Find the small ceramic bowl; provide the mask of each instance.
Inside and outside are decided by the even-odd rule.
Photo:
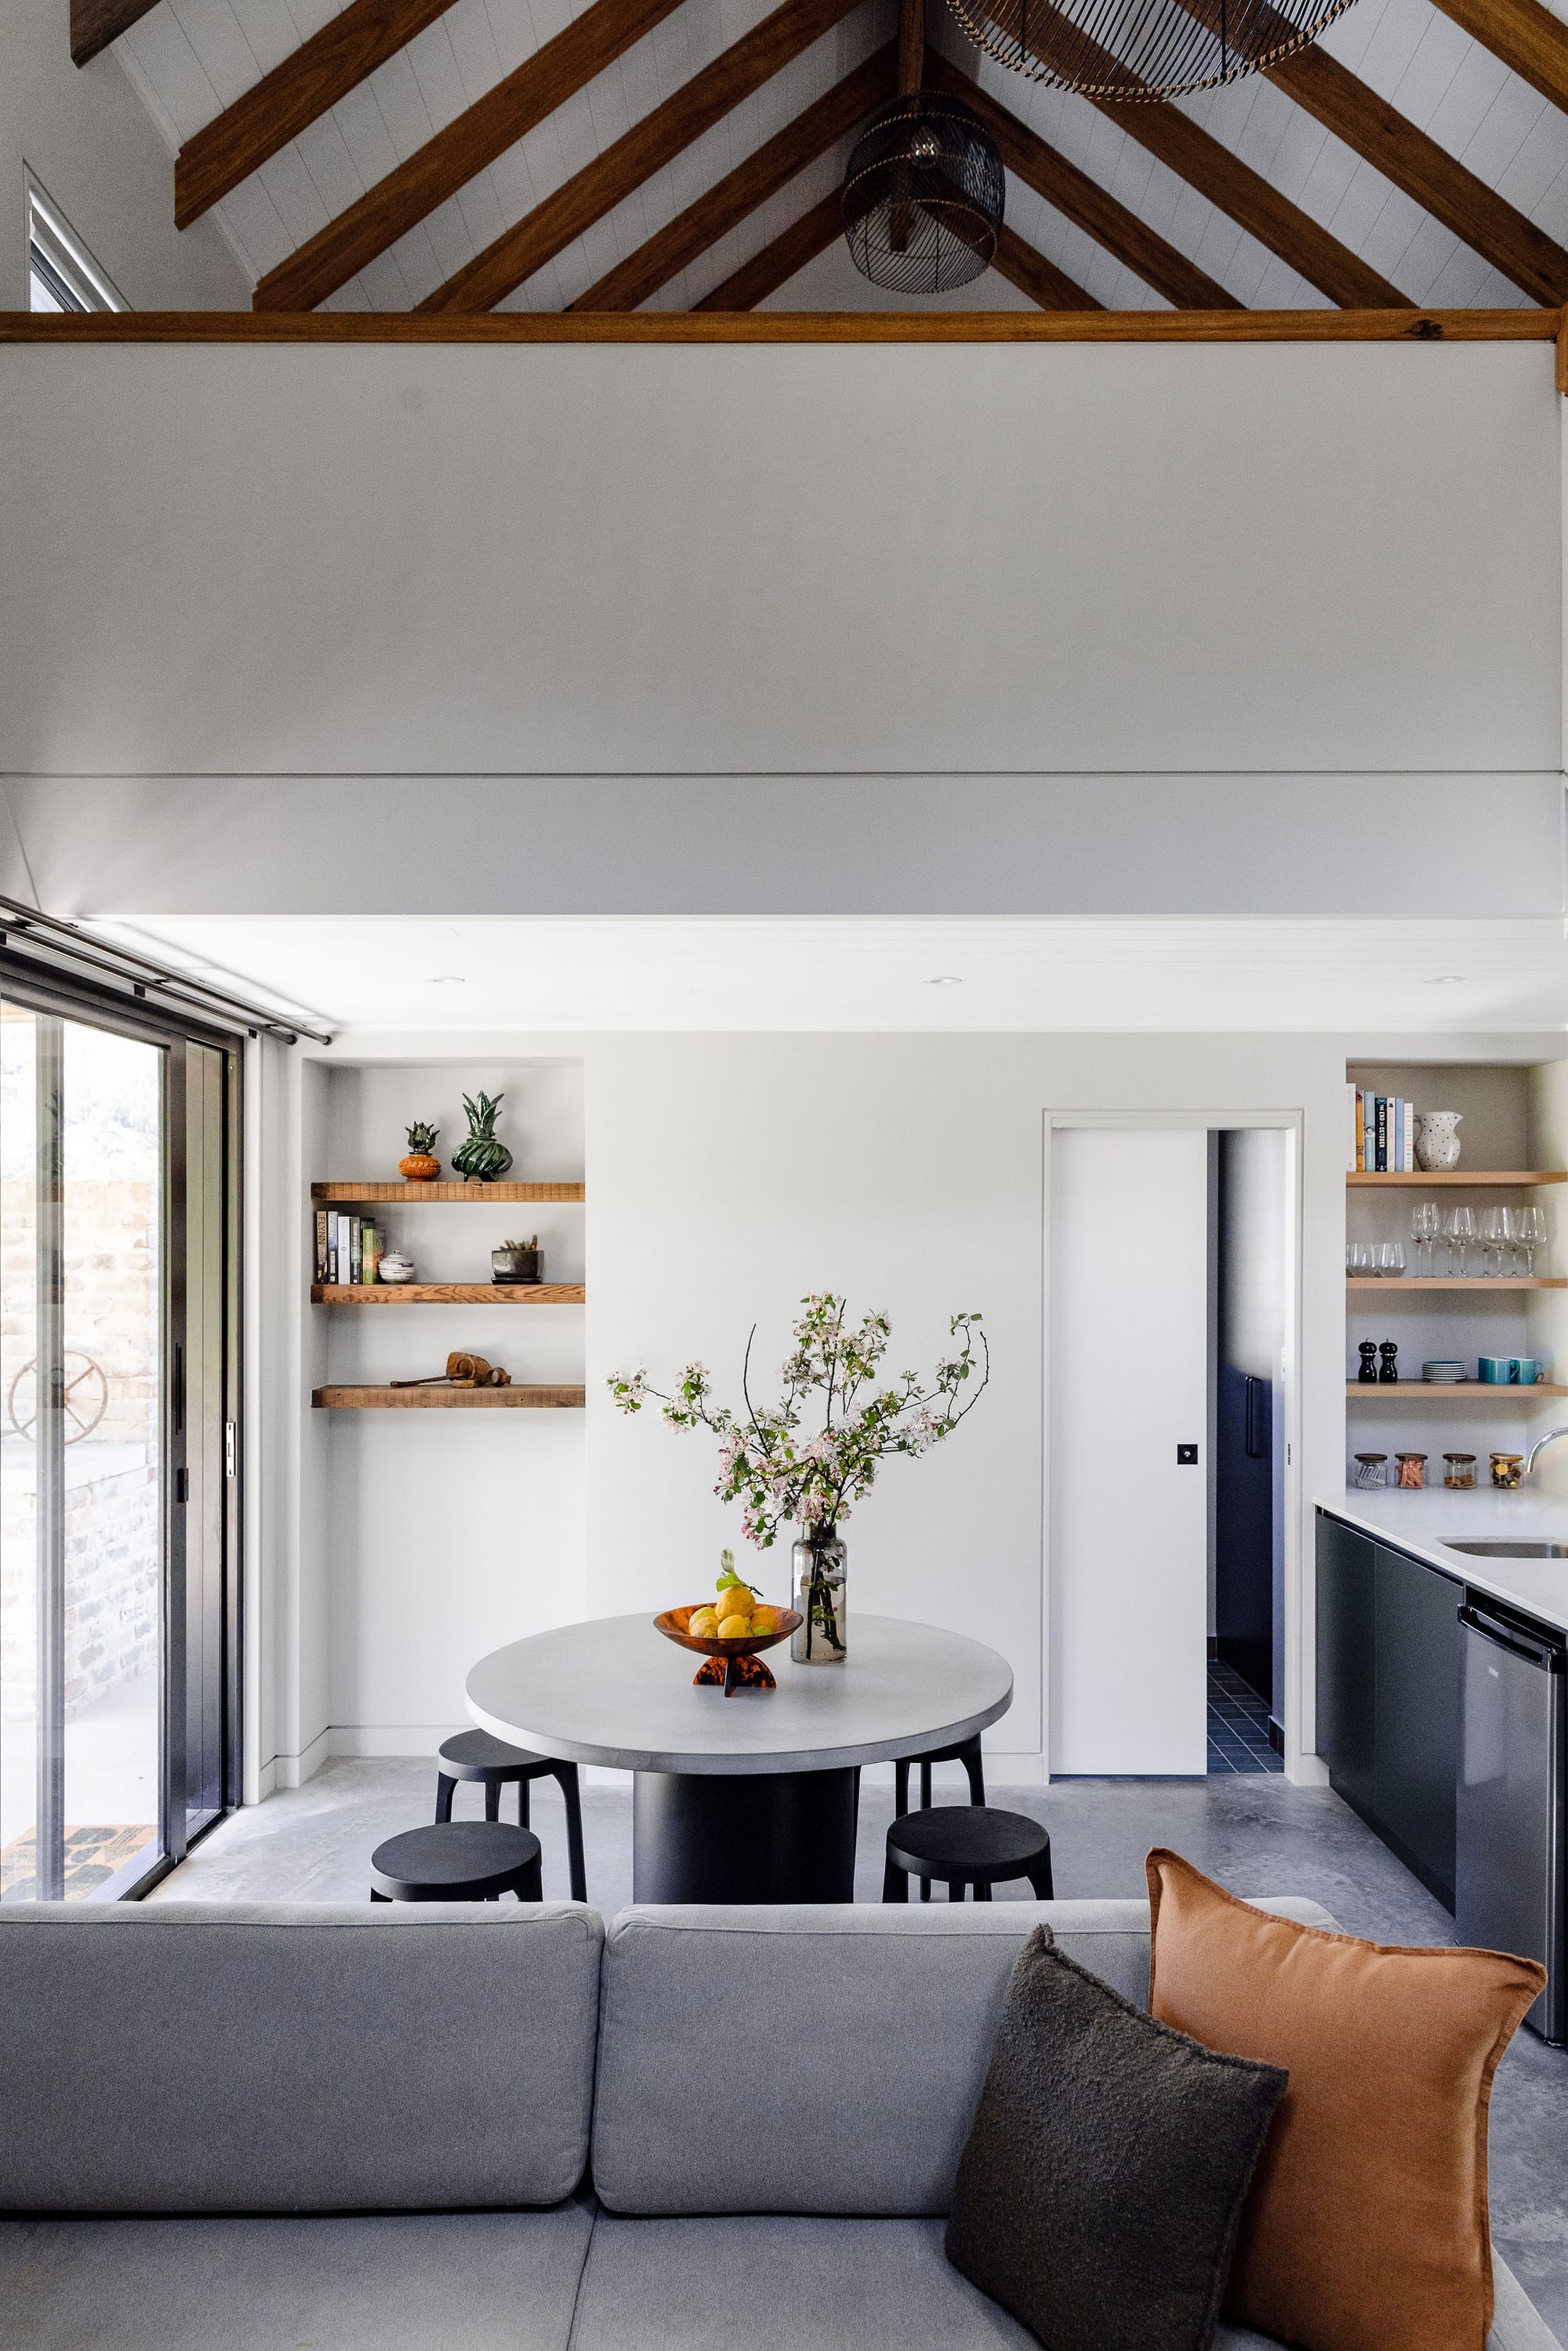
[[[705,1656],[707,1661],[694,1677],[694,1687],[722,1683],[727,1698],[737,1687],[775,1688],[777,1685],[771,1670],[759,1662],[759,1653],[789,1638],[804,1620],[797,1611],[779,1609],[779,1625],[776,1631],[734,1639],[691,1635],[686,1627],[697,1606],[709,1604],[695,1604],[662,1613],[653,1620],[655,1629],[672,1642]]]
[[[379,1263],[379,1278],[382,1282],[393,1285],[404,1284],[414,1280],[416,1269],[413,1260],[398,1251],[382,1256]]]

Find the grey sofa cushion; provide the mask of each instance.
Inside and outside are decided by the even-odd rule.
[[[257,2212],[539,2205],[570,2196],[583,2178],[588,2147],[602,1925],[596,1913],[570,1905],[370,1906],[14,1905],[0,1914],[0,2211]]]
[[[290,2351],[298,2345],[327,2351],[565,2351],[592,2220],[585,2202],[542,2213],[308,2218],[78,2219],[0,2222],[0,2341],[35,2351]]]
[[[1055,2351],[1111,2351],[1111,2346],[1160,2346],[1160,2351],[1210,2351],[1245,2192],[1288,2077],[1282,2069],[1215,2053],[1159,2023],[1054,1948],[1040,1928],[1018,1959],[978,2111],[960,2164],[946,2242],[950,2260]]]
[[[599,2216],[580,2296],[571,2351],[1039,2351],[1033,2337],[963,2278],[944,2258],[941,2220],[813,2218],[619,2219]]]
[[[936,1906],[781,1906],[776,1909],[636,1906],[620,1914],[607,1935],[592,2160],[594,2185],[607,2210],[623,2213],[778,2212],[933,2214],[945,2212],[989,2059],[1012,1965],[1037,1922],[1051,1923],[1063,1951],[1142,2006],[1148,1988],[1148,1907],[1145,1900]],[[728,1992],[768,2029],[729,2054],[708,2023]],[[1311,1923],[1333,1923],[1316,1904],[1281,1902],[1272,1906]]]

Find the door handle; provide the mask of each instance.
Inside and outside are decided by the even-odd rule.
[[[1262,1395],[1264,1382],[1253,1375],[1247,1375],[1245,1383],[1245,1451],[1248,1458],[1260,1458],[1264,1453]]]

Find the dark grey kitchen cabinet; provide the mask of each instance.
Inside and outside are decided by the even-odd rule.
[[[1373,1811],[1390,1844],[1448,1908],[1454,1905],[1456,1816],[1459,1744],[1460,1655],[1458,1613],[1463,1587],[1424,1564],[1378,1544],[1376,1550],[1376,1696]]]
[[[1334,1786],[1448,1908],[1454,1902],[1456,1795],[1458,1771],[1460,1657],[1458,1611],[1464,1595],[1462,1583],[1320,1514],[1318,1524],[1318,1745]]]
[[[1370,1810],[1374,1801],[1375,1777],[1376,1545],[1353,1529],[1319,1513],[1316,1554],[1316,1745],[1336,1791],[1362,1811]]]

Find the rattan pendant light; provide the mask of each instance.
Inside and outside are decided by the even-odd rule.
[[[989,134],[961,99],[923,89],[924,26],[922,0],[905,0],[900,28],[900,93],[871,114],[850,157],[841,198],[845,238],[856,267],[872,282],[898,292],[928,294],[951,290],[973,281],[989,266],[1001,235],[1006,182],[1001,157]]]
[[[1312,41],[1353,0],[948,0],[954,16],[972,40],[999,62],[1038,80],[1103,100],[1147,101],[1225,84],[1268,67]]]

